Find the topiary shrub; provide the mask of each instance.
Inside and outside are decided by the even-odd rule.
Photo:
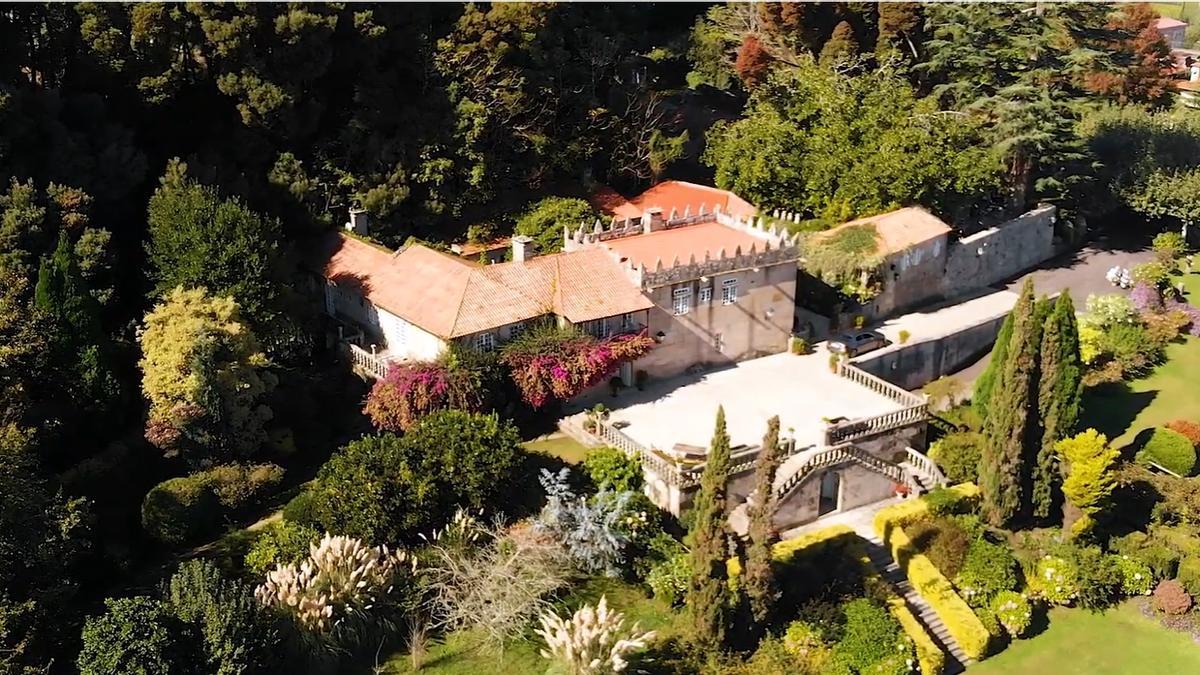
[[[929,449],[928,455],[942,470],[950,481],[956,483],[977,481],[983,438],[982,434],[971,431],[955,431],[934,442]]]
[[[977,539],[970,544],[955,583],[963,597],[970,604],[977,607],[989,605],[993,598],[1004,592],[1015,590],[1018,582],[1018,564],[1010,550],[1004,545],[994,544],[982,539]]]
[[[583,470],[599,491],[606,489],[619,492],[640,491],[643,484],[643,471],[640,458],[633,457],[618,448],[606,447],[590,451],[584,462]]]
[[[1148,565],[1133,557],[1126,555],[1119,555],[1114,558],[1114,564],[1120,578],[1120,589],[1123,595],[1129,596],[1142,595],[1149,595],[1153,589],[1154,577]]]
[[[1141,450],[1137,454],[1137,460],[1142,463],[1155,463],[1181,476],[1188,476],[1192,475],[1197,460],[1196,449],[1192,442],[1184,435],[1166,428],[1156,428]]]
[[[1156,610],[1168,615],[1183,615],[1191,609],[1194,600],[1180,583],[1174,580],[1162,580],[1153,592],[1153,604]]]
[[[970,507],[970,502],[959,493],[943,487],[937,487],[930,491],[922,497],[930,514],[936,516],[950,516],[961,513]]]
[[[212,531],[220,523],[220,504],[207,481],[195,475],[170,479],[153,487],[144,498],[141,509],[141,519],[143,528],[150,536],[163,543],[174,545],[180,544]]]
[[[1025,596],[1014,591],[1008,590],[997,594],[990,604],[990,608],[999,622],[1009,634],[1015,638],[1023,636],[1029,628],[1032,622],[1033,615],[1031,603]]]
[[[229,511],[235,511],[246,507],[259,500],[282,482],[285,470],[274,464],[245,465],[236,463],[214,467],[193,476],[208,483],[223,508]]]

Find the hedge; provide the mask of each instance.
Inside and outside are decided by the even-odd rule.
[[[829,544],[837,543],[845,545],[847,541],[838,541],[843,537],[854,536],[854,531],[847,525],[835,525],[777,543],[772,549],[772,556],[777,562],[784,563],[789,562],[804,550],[811,548],[806,554],[813,553]],[[734,557],[727,560],[727,571],[728,577],[732,583],[742,572],[740,558]]]
[[[927,507],[920,499],[907,501],[880,511],[874,519],[875,530],[890,550],[894,558],[916,590],[930,605],[946,626],[948,631],[969,658],[981,661],[987,654],[990,635],[978,617],[955,591],[951,583],[928,558],[917,550],[903,529],[904,524],[927,513]],[[950,488],[967,499],[973,499],[980,493],[977,486],[967,483]]]
[[[166,544],[176,545],[191,541],[214,531],[226,517],[233,515],[256,503],[276,488],[283,478],[284,469],[272,464],[249,465],[228,464],[193,473],[186,476],[169,479],[153,487],[144,498],[141,511],[143,529],[154,538]]]

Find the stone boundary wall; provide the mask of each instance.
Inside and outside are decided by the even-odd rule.
[[[940,377],[957,371],[973,362],[992,348],[1001,326],[1010,312],[1010,308],[944,335],[892,346],[855,359],[851,362],[860,369],[908,390],[915,390]]]
[[[949,245],[945,271],[942,281],[942,297],[953,298],[1010,278],[1045,261],[1055,255],[1054,238],[1054,225],[1057,219],[1057,209],[1053,206],[1042,206],[1004,223],[953,242]]]

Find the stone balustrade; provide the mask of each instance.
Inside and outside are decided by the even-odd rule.
[[[375,379],[384,379],[391,364],[389,360],[374,353],[366,350],[352,343],[346,343],[353,368]]]

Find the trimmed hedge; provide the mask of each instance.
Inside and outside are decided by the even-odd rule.
[[[283,479],[284,470],[276,465],[266,464],[253,465],[227,464],[164,481],[153,487],[145,496],[141,510],[141,519],[144,530],[155,539],[167,544],[175,545],[194,540],[215,530],[226,517],[233,515],[256,503],[276,488]]]
[[[987,656],[990,634],[978,617],[955,591],[951,583],[928,558],[917,550],[903,529],[905,524],[928,513],[928,507],[918,498],[880,510],[874,521],[875,530],[918,593],[927,601],[945,624],[950,634],[970,658],[981,660]],[[968,483],[949,488],[966,499],[975,499],[979,492],[978,487]]]
[[[1181,476],[1191,476],[1194,471],[1197,459],[1196,450],[1191,441],[1181,433],[1165,428],[1156,428],[1141,450],[1137,454],[1137,460],[1142,463],[1155,463]]]
[[[944,669],[945,661],[945,654],[936,644],[926,631],[915,615],[909,610],[903,597],[891,592],[890,587],[886,599],[886,605],[891,614],[899,621],[905,633],[913,641],[922,675],[941,675]]]
[[[826,528],[802,535],[793,539],[782,541],[774,545],[772,549],[772,558],[778,562],[783,563],[789,562],[802,552],[806,554],[814,553],[828,545],[832,544],[847,545],[848,542],[840,538],[855,536],[854,531],[846,525],[835,525]],[[735,557],[727,560],[727,571],[728,577],[732,583],[742,573],[741,562],[739,558]]]

